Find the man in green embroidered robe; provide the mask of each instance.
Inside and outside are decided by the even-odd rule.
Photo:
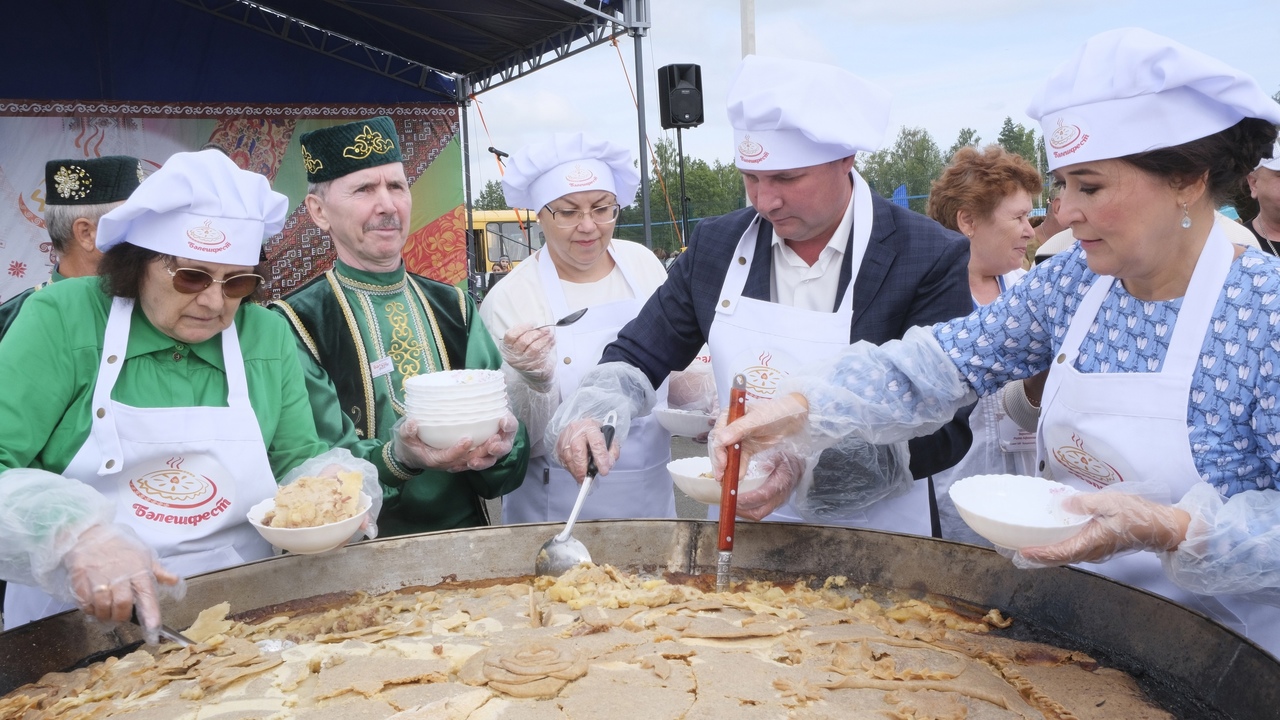
[[[333,239],[339,257],[332,269],[271,306],[289,319],[297,337],[317,427],[320,437],[376,464],[385,490],[379,524],[381,537],[488,524],[483,499],[496,498],[519,487],[527,467],[529,446],[526,431],[509,412],[496,435],[484,440],[464,440],[450,449],[434,449],[419,441],[413,421],[404,418],[404,379],[420,374],[462,368],[500,369],[501,357],[468,295],[461,289],[406,272],[401,255],[410,227],[411,199],[395,127],[390,118],[382,117],[311,131],[300,138],[309,184],[306,204],[312,220]]]

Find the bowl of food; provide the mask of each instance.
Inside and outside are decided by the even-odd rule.
[[[707,504],[719,504],[721,496],[721,486],[714,475],[710,458],[703,456],[674,460],[666,466],[676,486],[693,500]],[[767,478],[767,473],[753,472],[756,468],[753,462],[748,467],[748,474],[738,484],[739,493],[748,492],[761,486]]]
[[[276,496],[262,501],[250,508],[246,516],[253,527],[273,546],[296,554],[314,554],[334,549],[346,543],[359,530],[367,515],[372,503],[370,496],[361,491],[362,474],[358,472],[343,472],[337,477],[304,477],[278,489]]]
[[[684,437],[696,437],[707,434],[715,424],[716,416],[697,411],[675,409],[667,407],[655,407],[652,412],[660,424],[673,435]]]
[[[1036,477],[1009,475],[981,475],[962,479],[951,486],[949,493],[961,517],[975,532],[1000,547],[1017,550],[1026,547],[1050,545],[1069,538],[1078,533],[1091,518],[1066,511],[1062,505],[1063,499],[1079,491],[1060,483]]]

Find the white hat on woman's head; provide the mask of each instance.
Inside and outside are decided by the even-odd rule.
[[[1264,168],[1278,172],[1280,172],[1280,141],[1274,144],[1272,151],[1272,157],[1269,159],[1263,158],[1257,167]]]
[[[263,240],[281,230],[289,206],[287,197],[271,189],[269,180],[258,173],[242,170],[221,151],[210,149],[205,151],[174,154],[136,189],[125,203],[100,218],[96,239],[97,248],[104,251],[124,242],[176,257],[232,265],[255,266],[259,261]]]
[[[1089,39],[1073,58],[1058,69],[1034,98],[1026,112],[1041,123],[1050,170],[1077,163],[1115,158],[1166,147],[1172,147],[1220,132],[1251,116],[1280,124],[1280,105],[1270,98],[1252,77],[1202,53],[1170,39],[1137,27],[1104,32]]]
[[[613,193],[621,205],[631,204],[639,184],[639,171],[635,168],[629,150],[611,142],[582,133],[555,133],[550,140],[525,146],[510,156],[502,182],[506,203],[513,208],[539,209],[560,197],[580,191],[605,191]]]
[[[742,60],[728,93],[728,118],[735,134],[735,164],[742,170],[785,170],[812,166],[848,157],[859,151],[875,151],[882,145],[887,131],[891,99],[887,91],[838,67],[806,61],[749,55]]]

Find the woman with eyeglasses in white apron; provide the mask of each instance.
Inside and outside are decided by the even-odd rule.
[[[285,324],[261,307],[244,302],[263,281],[255,272],[263,239],[281,228],[288,203],[261,175],[241,170],[219,151],[175,154],[119,207],[100,219],[96,244],[105,252],[99,278],[72,279],[30,298],[0,348],[0,434],[0,573],[9,581],[4,614],[6,630],[76,606],[100,620],[124,621],[135,607],[150,634],[159,627],[158,586],[175,585],[182,577],[269,557],[272,549],[245,519],[250,506],[275,495],[277,477],[329,449],[317,437],[292,339]]]
[[[1062,187],[1060,216],[1079,241],[1038,266],[994,302],[963,319],[911,331],[902,342],[856,347],[780,389],[788,394],[724,431],[718,444],[807,430],[819,445],[850,432],[881,442],[925,429],[976,396],[990,395],[1007,383],[1048,369],[1038,435],[1038,473],[1081,490],[1065,502],[1067,509],[1093,517],[1078,535],[1051,546],[1021,549],[1013,558],[1022,567],[1073,563],[1164,596],[1238,631],[1275,655],[1280,649],[1280,478],[1280,259],[1230,243],[1214,210],[1274,146],[1280,107],[1251,77],[1179,43],[1137,28],[1096,35],[1051,78],[1027,111],[1042,123],[1054,179]]]
[[[580,133],[561,133],[511,154],[502,183],[509,206],[536,208],[546,244],[491,290],[481,305],[480,314],[502,352],[514,414],[528,427],[532,445],[529,467],[521,486],[503,498],[503,523],[545,522],[567,519],[580,485],[546,450],[543,434],[553,412],[598,362],[604,348],[638,312],[655,289],[667,278],[664,267],[642,244],[612,239],[621,198],[633,198],[639,179],[628,150],[609,142]],[[631,421],[625,447],[609,474],[598,479],[580,512],[580,519],[675,517],[675,497],[669,471],[671,435],[650,414]],[[555,327],[555,321],[585,308],[587,312],[571,324]]]

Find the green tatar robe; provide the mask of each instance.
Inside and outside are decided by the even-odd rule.
[[[334,268],[271,306],[288,318],[295,331],[318,432],[326,440],[376,464],[383,484],[384,504],[378,523],[381,537],[488,524],[482,498],[496,498],[518,488],[527,469],[529,446],[526,430],[521,424],[511,452],[488,470],[451,473],[439,470],[414,471],[397,462],[391,452],[392,427],[404,414],[403,380],[414,375],[452,369],[500,369],[501,357],[469,296],[458,288],[399,270],[385,273],[364,272],[338,261]]]

